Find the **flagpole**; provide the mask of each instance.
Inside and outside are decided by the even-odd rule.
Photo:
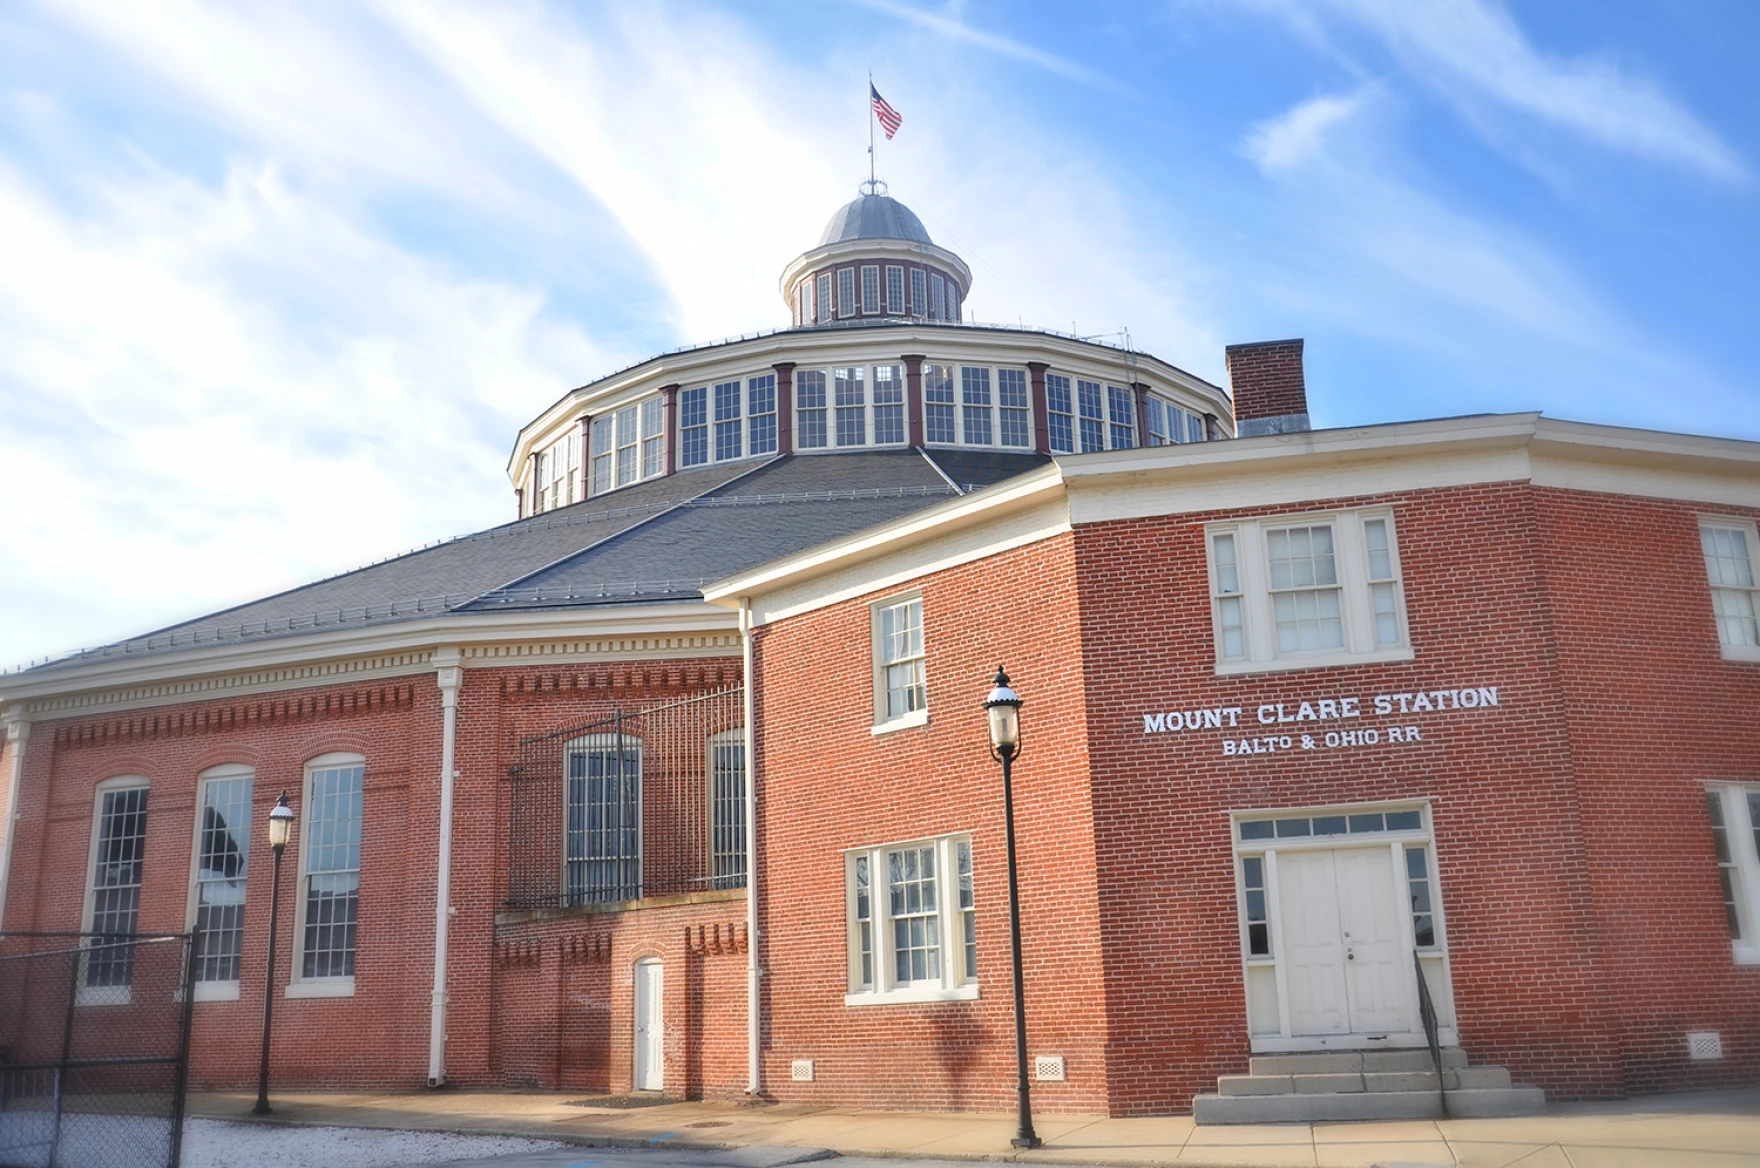
[[[870,70],[868,77],[870,85],[870,93],[866,101],[868,114],[870,141],[868,150],[870,157],[870,192],[871,194],[876,180],[875,161],[874,124],[877,116],[874,110],[872,76]]]

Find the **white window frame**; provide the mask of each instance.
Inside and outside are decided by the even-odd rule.
[[[815,313],[813,322],[817,324],[832,323],[834,316],[832,295],[833,277],[829,271],[818,273],[814,279],[815,297]]]
[[[887,316],[902,317],[906,312],[905,295],[905,268],[900,265],[886,265],[885,270],[885,308]]]
[[[623,403],[592,418],[585,479],[580,497],[597,496],[661,475],[664,471],[664,403],[660,395],[649,395]],[[626,418],[625,434],[619,435],[619,427]],[[630,471],[627,475],[622,471],[626,460]],[[570,437],[578,443],[578,435]],[[601,463],[604,473],[601,482]]]
[[[244,879],[247,886],[247,907],[251,838],[255,815],[255,769],[249,765],[230,763],[207,768],[198,775],[195,803],[190,877],[186,911],[186,927],[193,932],[198,920],[204,826],[204,813],[208,788],[212,782],[245,779],[252,781],[252,792],[244,827],[244,840],[246,863]],[[229,981],[196,981],[194,997],[196,1002],[237,1000],[240,995],[240,982],[236,978]]]
[[[1760,615],[1760,534],[1754,521],[1746,518],[1722,515],[1700,515],[1698,526],[1702,542],[1708,530],[1720,529],[1739,533],[1744,537],[1748,554],[1750,576],[1756,586],[1745,590],[1756,613]],[[1745,589],[1710,584],[1709,566],[1704,564],[1703,547],[1701,542],[1701,566],[1707,573],[1707,587],[1711,594],[1712,616],[1722,658],[1729,661],[1760,662],[1760,645],[1743,645],[1730,643],[1724,640],[1722,624],[1715,612],[1715,593],[1721,591],[1739,592]]]
[[[298,840],[298,860],[294,890],[294,929],[289,977],[283,996],[290,999],[306,998],[354,997],[356,989],[356,975],[306,978],[302,976],[305,948],[307,861],[310,853],[306,832],[312,806],[311,787],[314,772],[352,766],[362,766],[362,847],[357,879],[357,898],[364,883],[366,851],[365,847],[366,791],[364,755],[353,752],[332,752],[307,760],[303,765],[301,801],[296,829]],[[357,899],[356,962],[358,970],[361,937]]]
[[[93,931],[97,889],[96,880],[99,852],[101,820],[105,794],[137,789],[150,792],[151,784],[146,777],[136,773],[110,777],[97,784],[93,798],[88,861],[86,867],[85,893],[82,908],[81,931],[89,934]],[[75,991],[75,1005],[80,1006],[129,1005],[132,1000],[132,973],[129,985],[87,986],[87,956],[81,955]],[[137,889],[135,934],[139,934],[140,895],[144,890],[145,842],[143,838],[142,879]]]
[[[837,319],[848,319],[858,315],[859,305],[857,290],[857,275],[855,267],[846,267],[837,269]]]
[[[912,267],[909,272],[910,294],[909,315],[914,319],[926,319],[928,314],[928,275],[925,269],[918,267]]]
[[[881,315],[883,307],[883,290],[881,284],[881,265],[865,264],[860,267],[860,299],[862,315]]]
[[[926,725],[930,721],[927,700],[927,631],[920,590],[890,596],[873,603],[870,608],[874,722],[872,733],[878,735],[909,727]],[[885,661],[882,643],[882,613],[887,610],[912,604],[918,605],[919,627],[922,631],[923,651],[914,658],[900,659],[920,661],[923,677],[923,706],[894,717],[888,714],[887,666],[900,663]]]
[[[1328,667],[1344,664],[1411,660],[1414,656],[1407,619],[1396,522],[1391,507],[1375,507],[1212,523],[1205,528],[1216,675],[1225,675]],[[1343,647],[1283,653],[1277,651],[1265,535],[1275,529],[1331,525],[1341,604]],[[1391,582],[1398,634],[1395,644],[1376,646],[1365,523],[1372,520],[1385,520],[1393,576]],[[1240,597],[1243,616],[1244,657],[1226,658],[1223,636],[1223,600],[1234,595]],[[1218,535],[1233,535],[1240,592],[1222,594],[1215,543]]]
[[[972,832],[962,831],[945,835],[844,850],[848,984],[843,1003],[851,1007],[890,1004],[977,1000],[981,995],[975,971],[967,968],[959,895],[956,846],[962,844],[971,849]],[[888,857],[891,853],[930,847],[935,848],[937,934],[940,947],[940,975],[939,982],[898,984],[891,933]],[[856,915],[856,861],[865,857],[869,866],[870,915],[873,985],[861,986],[859,925]],[[977,866],[973,855],[974,903]]]
[[[1760,965],[1760,843],[1755,834],[1757,826],[1750,812],[1747,796],[1760,794],[1760,784],[1712,783],[1706,785],[1707,795],[1719,799],[1732,862],[1732,891],[1741,937],[1730,939],[1733,962],[1739,965]]]

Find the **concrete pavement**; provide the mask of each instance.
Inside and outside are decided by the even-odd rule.
[[[1036,1121],[1045,1148],[1020,1154],[1008,1146],[1015,1124],[1010,1116],[882,1112],[797,1105],[623,1100],[583,1093],[454,1091],[385,1093],[289,1091],[274,1093],[275,1114],[267,1122],[522,1135],[600,1146],[702,1148],[824,1148],[846,1156],[928,1159],[1006,1159],[1049,1164],[1302,1166],[1441,1165],[1485,1168],[1714,1168],[1760,1167],[1760,1088],[1559,1106],[1543,1117],[1199,1127],[1187,1116],[1128,1118],[1045,1116]],[[232,1120],[247,1119],[255,1096],[243,1093],[192,1094],[190,1114]]]

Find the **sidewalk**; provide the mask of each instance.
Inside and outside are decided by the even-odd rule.
[[[382,1094],[293,1091],[274,1093],[275,1115],[265,1122],[534,1136],[587,1144],[629,1146],[651,1145],[716,1149],[751,1145],[826,1148],[841,1154],[936,1159],[1012,1159],[1049,1164],[1194,1165],[1459,1165],[1477,1168],[1717,1168],[1760,1164],[1760,1087],[1598,1104],[1560,1105],[1549,1116],[1496,1119],[1196,1127],[1189,1116],[1130,1118],[1047,1116],[1036,1123],[1045,1148],[1019,1155],[1009,1147],[1013,1117],[857,1111],[798,1105],[626,1101],[580,1093],[443,1091]],[[255,1095],[241,1093],[192,1094],[189,1113],[213,1119],[247,1120]]]

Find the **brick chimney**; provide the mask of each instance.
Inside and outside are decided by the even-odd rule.
[[[1225,351],[1231,386],[1237,437],[1306,431],[1310,429],[1303,368],[1303,339],[1285,340],[1229,345]]]

